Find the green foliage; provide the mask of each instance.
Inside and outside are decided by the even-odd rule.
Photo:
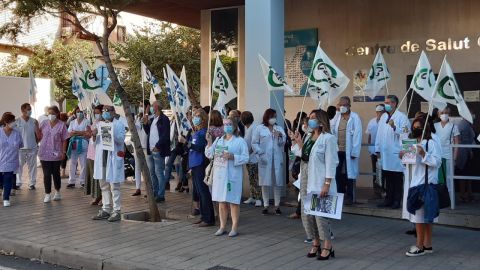
[[[156,79],[160,82],[160,86],[164,89],[163,69],[168,63],[179,76],[183,65],[186,69],[187,81],[189,88],[189,97],[193,105],[198,103],[199,99],[200,77],[200,34],[198,30],[186,27],[176,26],[166,23],[149,25],[136,31],[134,35],[128,38],[127,42],[113,45],[117,58],[127,60],[128,71],[120,74],[122,84],[126,90],[129,100],[138,104],[141,100],[142,96],[140,62],[143,61],[148,68],[154,75]],[[165,91],[157,97],[165,108],[169,108]],[[150,89],[145,84],[145,99],[149,97]]]

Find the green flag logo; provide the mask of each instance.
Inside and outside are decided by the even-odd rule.
[[[445,93],[445,89],[444,89],[447,84],[451,87],[456,94],[457,97],[461,97],[461,92],[460,94],[459,88],[454,78],[453,78],[449,76],[445,76],[439,83],[439,84],[436,90],[438,94],[442,97],[446,99],[455,100],[458,102],[461,102],[454,97],[456,96],[447,95],[449,94]]]
[[[323,61],[323,59],[319,58],[320,59],[316,60],[313,66],[311,74],[309,78],[312,82],[317,83],[326,82],[330,84],[330,87],[335,88],[339,87],[339,85],[333,82],[331,78],[335,79],[336,78],[338,73],[337,72],[335,68],[328,64]],[[323,74],[324,74],[326,78],[317,78],[318,73]]]
[[[229,86],[227,78],[221,71],[221,68],[219,67],[217,68],[216,77],[217,83],[215,84],[215,88],[220,91],[222,91],[225,95],[226,93],[226,88],[227,90]]]
[[[122,102],[119,96],[115,93],[114,97],[112,102],[114,106],[122,106]]]
[[[278,73],[274,72],[274,71],[271,66],[269,66],[268,81],[269,84],[273,87],[281,87],[285,84],[284,80],[280,77]]]
[[[374,65],[373,65],[370,71],[369,78],[370,80],[374,80],[376,78],[377,82],[381,82],[380,81],[389,79],[390,77],[386,74],[385,69],[388,73],[388,69],[386,69],[383,65],[382,63],[378,63]]]
[[[83,78],[79,78],[82,83],[82,87],[83,89],[93,91],[97,89],[102,88],[101,81],[99,84],[95,85],[90,85],[89,82],[91,81],[98,82],[99,80],[95,72],[91,72],[90,70],[86,70],[84,73],[84,77]]]
[[[425,89],[419,85],[418,81],[420,80],[427,81],[429,87],[431,87],[433,85],[430,79],[433,74],[433,72],[431,69],[423,68],[416,75],[414,79],[414,85],[417,90],[423,91]]]

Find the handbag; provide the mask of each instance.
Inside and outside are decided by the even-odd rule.
[[[205,170],[205,176],[203,182],[208,186],[212,186],[213,182],[213,158],[212,160],[207,166]]]

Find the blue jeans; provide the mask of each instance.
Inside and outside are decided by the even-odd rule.
[[[152,183],[154,196],[157,198],[165,198],[165,192],[166,178],[164,173],[165,171],[165,157],[161,157],[159,152],[152,152],[152,154],[147,156],[147,165],[149,169]]]
[[[15,179],[13,172],[0,172],[0,182],[2,183],[3,187],[3,200],[9,201],[9,199],[14,179]]]

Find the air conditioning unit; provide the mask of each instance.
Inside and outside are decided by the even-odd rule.
[[[61,37],[69,37],[71,36],[73,31],[72,32],[72,28],[69,26],[65,27],[62,27],[61,32]]]

